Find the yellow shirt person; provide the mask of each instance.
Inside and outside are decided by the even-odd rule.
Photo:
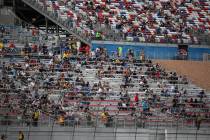
[[[4,46],[2,42],[0,42],[0,52],[2,50]]]
[[[64,125],[64,123],[65,119],[63,115],[61,115],[60,117],[59,115],[58,122],[60,125]]]
[[[24,140],[24,135],[22,131],[19,131],[18,140]]]

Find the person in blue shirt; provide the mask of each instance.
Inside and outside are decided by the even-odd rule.
[[[145,112],[149,110],[149,105],[147,101],[145,100],[143,100],[142,103],[143,112]]]
[[[11,72],[12,71],[13,78],[16,78],[17,73],[16,69],[12,68]]]

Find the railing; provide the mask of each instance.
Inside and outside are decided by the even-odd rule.
[[[59,15],[54,13],[57,13],[52,10],[51,12],[47,11],[47,9],[45,6],[44,9],[38,3],[36,0],[23,0],[24,2],[28,4],[33,8],[42,14],[43,14],[44,11],[46,17],[50,17],[50,19],[59,23],[59,25],[82,40],[91,45],[90,43],[92,39],[93,41],[94,39],[90,32],[88,35],[84,32],[84,27],[80,26],[78,30],[76,26],[75,27],[75,23],[67,21],[61,20],[62,19],[57,20],[59,17]],[[108,40],[121,41],[126,41],[124,36],[126,36],[121,32],[123,31],[115,31],[111,29],[108,28],[102,29],[100,23],[93,24],[94,27],[92,28],[97,29],[95,28],[99,26],[99,28],[106,34],[105,38],[102,39],[104,40]],[[187,43],[185,40],[186,39],[179,38],[175,40],[177,41],[173,41],[173,39],[164,39],[164,43],[172,43],[177,44],[184,43],[186,42],[186,44],[193,44],[197,43],[197,44],[201,43],[205,44],[210,43],[206,39],[202,42],[198,42],[204,40],[202,38],[197,42],[195,41],[187,40]],[[145,42],[154,42],[159,43],[162,41],[157,41],[151,37],[151,39],[144,38]],[[80,14],[74,10],[72,8],[68,8],[72,11],[77,14]],[[87,21],[87,17],[81,15],[81,17]],[[141,42],[141,38],[140,40],[139,38],[137,42]],[[88,29],[89,31],[92,29]],[[45,4],[42,5],[46,6]],[[147,35],[146,32],[145,35]],[[109,24],[108,26],[110,26]],[[135,40],[134,41],[135,43]]]
[[[203,61],[207,61],[206,62],[210,61],[210,54],[206,53],[204,53],[203,56]]]
[[[110,121],[106,122],[106,123],[101,120],[100,117],[96,116],[93,120],[88,121],[84,118],[76,118],[75,120],[67,119],[62,123],[60,123],[55,119],[52,118],[52,115],[51,117],[43,119],[38,121],[38,125],[36,126],[32,123],[34,123],[33,120],[29,119],[30,120],[18,118],[20,119],[5,119],[1,118],[0,120],[1,124],[0,125],[3,127],[25,127],[29,125],[33,126],[34,127],[40,126],[41,127],[51,127],[53,126],[70,127],[74,126],[78,128],[90,128],[94,127],[105,128],[116,128],[114,127],[121,128],[147,128],[147,129],[151,128],[156,128],[157,124],[160,128],[173,128],[177,126],[181,128],[191,129],[196,128],[195,123],[195,118],[183,119],[185,118],[175,119],[171,119],[171,118],[166,120],[156,117],[151,118],[147,117],[143,118],[130,118],[126,118],[110,117]],[[210,119],[203,119],[203,120],[201,124],[201,128],[206,128],[210,127]]]
[[[47,11],[47,8],[46,7],[42,7],[36,0],[23,0],[23,2],[24,2],[30,6],[34,9],[42,14],[51,20],[56,23],[61,27],[66,30],[70,33],[76,36],[77,38],[91,46],[91,43],[90,36],[86,36],[82,30],[84,29],[81,29],[81,31],[77,30],[76,26],[74,24],[70,24],[66,21],[63,20],[57,15],[52,12]]]
[[[38,36],[34,36],[29,32],[24,30],[27,29],[17,25],[7,25],[3,24],[1,25],[0,26],[1,26],[5,28],[5,33],[1,34],[2,36],[2,40],[5,45],[7,45],[7,43],[11,41],[15,43],[15,44],[19,43],[24,44],[27,42],[31,42],[32,44],[32,42],[37,44],[41,44],[40,43],[39,37],[40,36],[42,36],[42,34],[39,34],[39,36]]]
[[[153,121],[151,120],[139,120],[139,121],[135,119],[131,120],[119,120],[115,118],[110,122],[105,124],[101,122],[97,116],[95,120],[87,121],[83,120],[73,121],[66,121],[60,125],[57,121],[51,119],[44,121],[39,120],[38,126],[34,126],[32,121],[20,120],[6,120],[1,119],[1,122],[5,121],[4,124],[1,124],[1,133],[5,134],[8,138],[17,137],[18,133],[16,133],[20,130],[24,132],[26,139],[30,140],[31,139],[42,137],[43,140],[47,139],[52,140],[57,135],[58,138],[64,137],[70,139],[77,139],[78,137],[82,137],[89,140],[98,139],[104,139],[102,135],[106,135],[106,139],[115,139],[119,138],[124,139],[129,137],[132,139],[150,138],[152,140],[156,140],[161,138],[165,140],[167,136],[168,140],[171,138],[181,140],[187,135],[189,138],[192,137],[199,139],[203,137],[207,139],[210,135],[210,132],[206,130],[210,125],[206,123],[202,122],[200,130],[196,130],[194,121],[191,119],[191,126],[186,126],[183,120],[171,120],[159,121],[158,119]],[[87,133],[91,133],[91,138],[86,138],[90,135]]]

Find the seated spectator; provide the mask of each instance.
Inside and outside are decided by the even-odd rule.
[[[58,118],[58,123],[62,126],[64,126],[65,120],[64,115],[60,115]]]
[[[2,41],[0,41],[0,52],[2,52],[4,47],[4,45]]]
[[[134,100],[137,104],[139,102],[139,98],[137,92],[134,98]]]
[[[142,104],[143,112],[145,113],[149,111],[149,106],[148,102],[144,99],[142,99]]]
[[[202,101],[205,96],[205,93],[203,89],[200,93],[199,91],[198,97],[200,97],[200,101]]]

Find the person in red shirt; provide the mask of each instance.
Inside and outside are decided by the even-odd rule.
[[[135,96],[134,95],[134,100],[136,103],[139,102],[139,98],[137,92]]]
[[[85,52],[88,57],[90,53],[90,46],[88,44],[85,48]]]
[[[14,43],[12,42],[10,42],[8,47],[11,49],[14,49],[15,47]]]
[[[160,77],[160,72],[158,70],[156,73],[156,79],[158,80]]]
[[[15,46],[13,42],[12,41],[10,42],[8,48],[9,46],[10,53],[12,53],[16,52]]]
[[[32,36],[36,36],[36,30],[34,29],[32,29]]]
[[[32,47],[32,52],[35,53],[38,51],[38,48],[36,44],[33,44]]]

